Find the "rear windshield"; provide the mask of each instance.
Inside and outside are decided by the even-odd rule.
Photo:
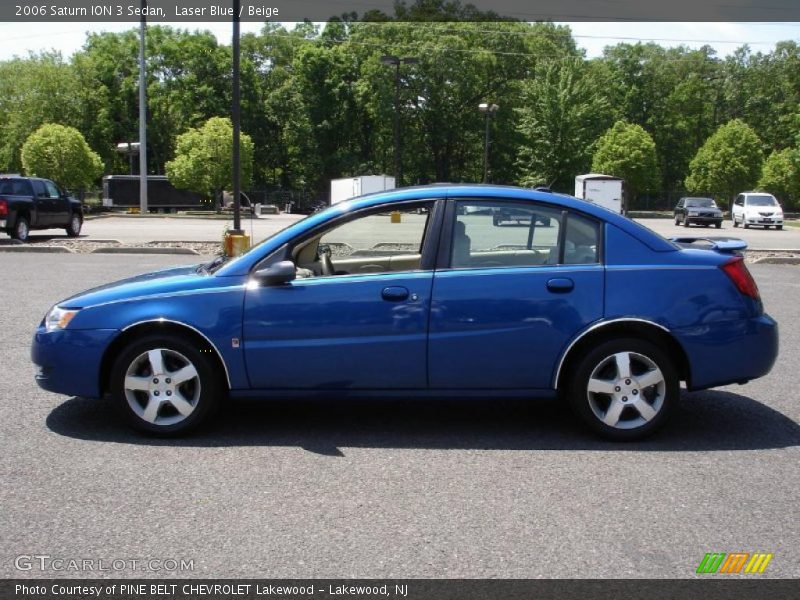
[[[27,196],[32,195],[30,186],[27,180],[23,179],[2,179],[0,182],[0,194],[9,195],[18,195]]]
[[[698,207],[709,208],[716,207],[715,201],[710,198],[687,198],[684,206],[691,207]]]
[[[760,195],[755,195],[747,196],[746,204],[752,206],[777,206],[777,201],[772,195],[762,194]]]

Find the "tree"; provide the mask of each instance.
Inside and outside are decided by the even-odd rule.
[[[29,136],[22,147],[21,159],[24,170],[28,175],[52,179],[63,187],[74,190],[84,189],[93,183],[103,172],[104,166],[98,154],[92,151],[79,131],[71,127],[54,124],[45,124]]]
[[[761,173],[763,158],[760,139],[752,129],[741,120],[735,119],[720,127],[702,146],[690,163],[689,167],[690,171],[685,183],[688,190],[692,192],[710,194],[728,203],[734,195],[744,190],[751,189],[755,186]]]
[[[520,171],[520,181],[525,186],[543,185],[565,190],[569,189],[576,174],[583,172],[589,167],[594,142],[611,121],[610,107],[586,73],[587,68],[581,59],[546,62],[543,67],[536,71],[535,77],[523,83],[522,90],[523,107],[516,110],[519,120],[517,128],[524,138],[519,147],[517,161]]]
[[[779,151],[773,152],[764,163],[760,180],[758,184],[758,188],[771,193],[788,205],[796,207],[800,202],[800,152],[796,149],[786,149]]]
[[[215,199],[217,209],[219,208],[223,190],[232,188],[232,167],[233,127],[229,118],[212,117],[201,128],[191,129],[177,137],[175,160],[166,163],[166,171],[168,178],[173,185],[206,194]],[[249,136],[242,132],[240,142],[240,178],[243,188],[249,184],[252,174],[253,143]]]
[[[37,128],[46,123],[56,123],[79,127],[81,113],[80,88],[72,65],[66,63],[58,53],[43,53],[39,55],[30,54],[27,58],[17,58],[0,63],[0,172],[17,171],[21,168],[20,150],[24,142]]]
[[[592,163],[592,171],[622,178],[626,183],[628,195],[631,200],[638,194],[656,190],[660,180],[655,144],[652,138],[641,126],[622,121],[618,121],[599,139]]]

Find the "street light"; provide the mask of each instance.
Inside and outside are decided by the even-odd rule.
[[[489,183],[489,158],[490,136],[490,119],[499,108],[499,105],[491,103],[482,103],[478,105],[478,110],[485,115],[485,140],[484,149],[483,172],[483,183]]]
[[[385,66],[395,66],[395,100],[394,131],[395,161],[395,187],[401,187],[402,169],[401,144],[400,127],[400,64],[419,64],[419,58],[409,57],[400,58],[393,55],[385,55],[381,57],[381,61]]]

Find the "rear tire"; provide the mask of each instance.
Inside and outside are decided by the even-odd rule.
[[[736,220],[735,216],[733,217],[732,218],[733,226],[734,228],[738,228],[739,225],[737,220]]]
[[[216,366],[210,358],[209,350],[183,337],[170,333],[149,335],[134,341],[121,352],[113,366],[110,383],[111,398],[116,409],[131,426],[143,432],[160,436],[178,436],[196,428],[218,408],[220,396],[223,390]]]
[[[25,216],[18,216],[10,235],[13,238],[23,242],[27,241],[29,237],[30,229],[28,218]]]
[[[646,437],[663,426],[679,396],[679,377],[671,357],[655,344],[636,338],[620,338],[600,343],[580,358],[573,372],[567,394],[571,408],[585,425],[601,436],[614,441],[632,441]]]
[[[82,227],[82,223],[83,219],[78,213],[72,213],[68,224],[66,228],[67,235],[70,237],[78,237],[80,233]]]
[[[674,223],[677,227],[680,223],[680,220],[678,216],[676,214]]]

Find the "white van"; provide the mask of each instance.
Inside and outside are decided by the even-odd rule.
[[[745,229],[753,225],[761,226],[767,229],[772,226],[779,230],[783,228],[783,211],[777,200],[773,195],[763,192],[745,192],[738,195],[733,204],[731,212],[734,227],[738,227],[740,223]]]

